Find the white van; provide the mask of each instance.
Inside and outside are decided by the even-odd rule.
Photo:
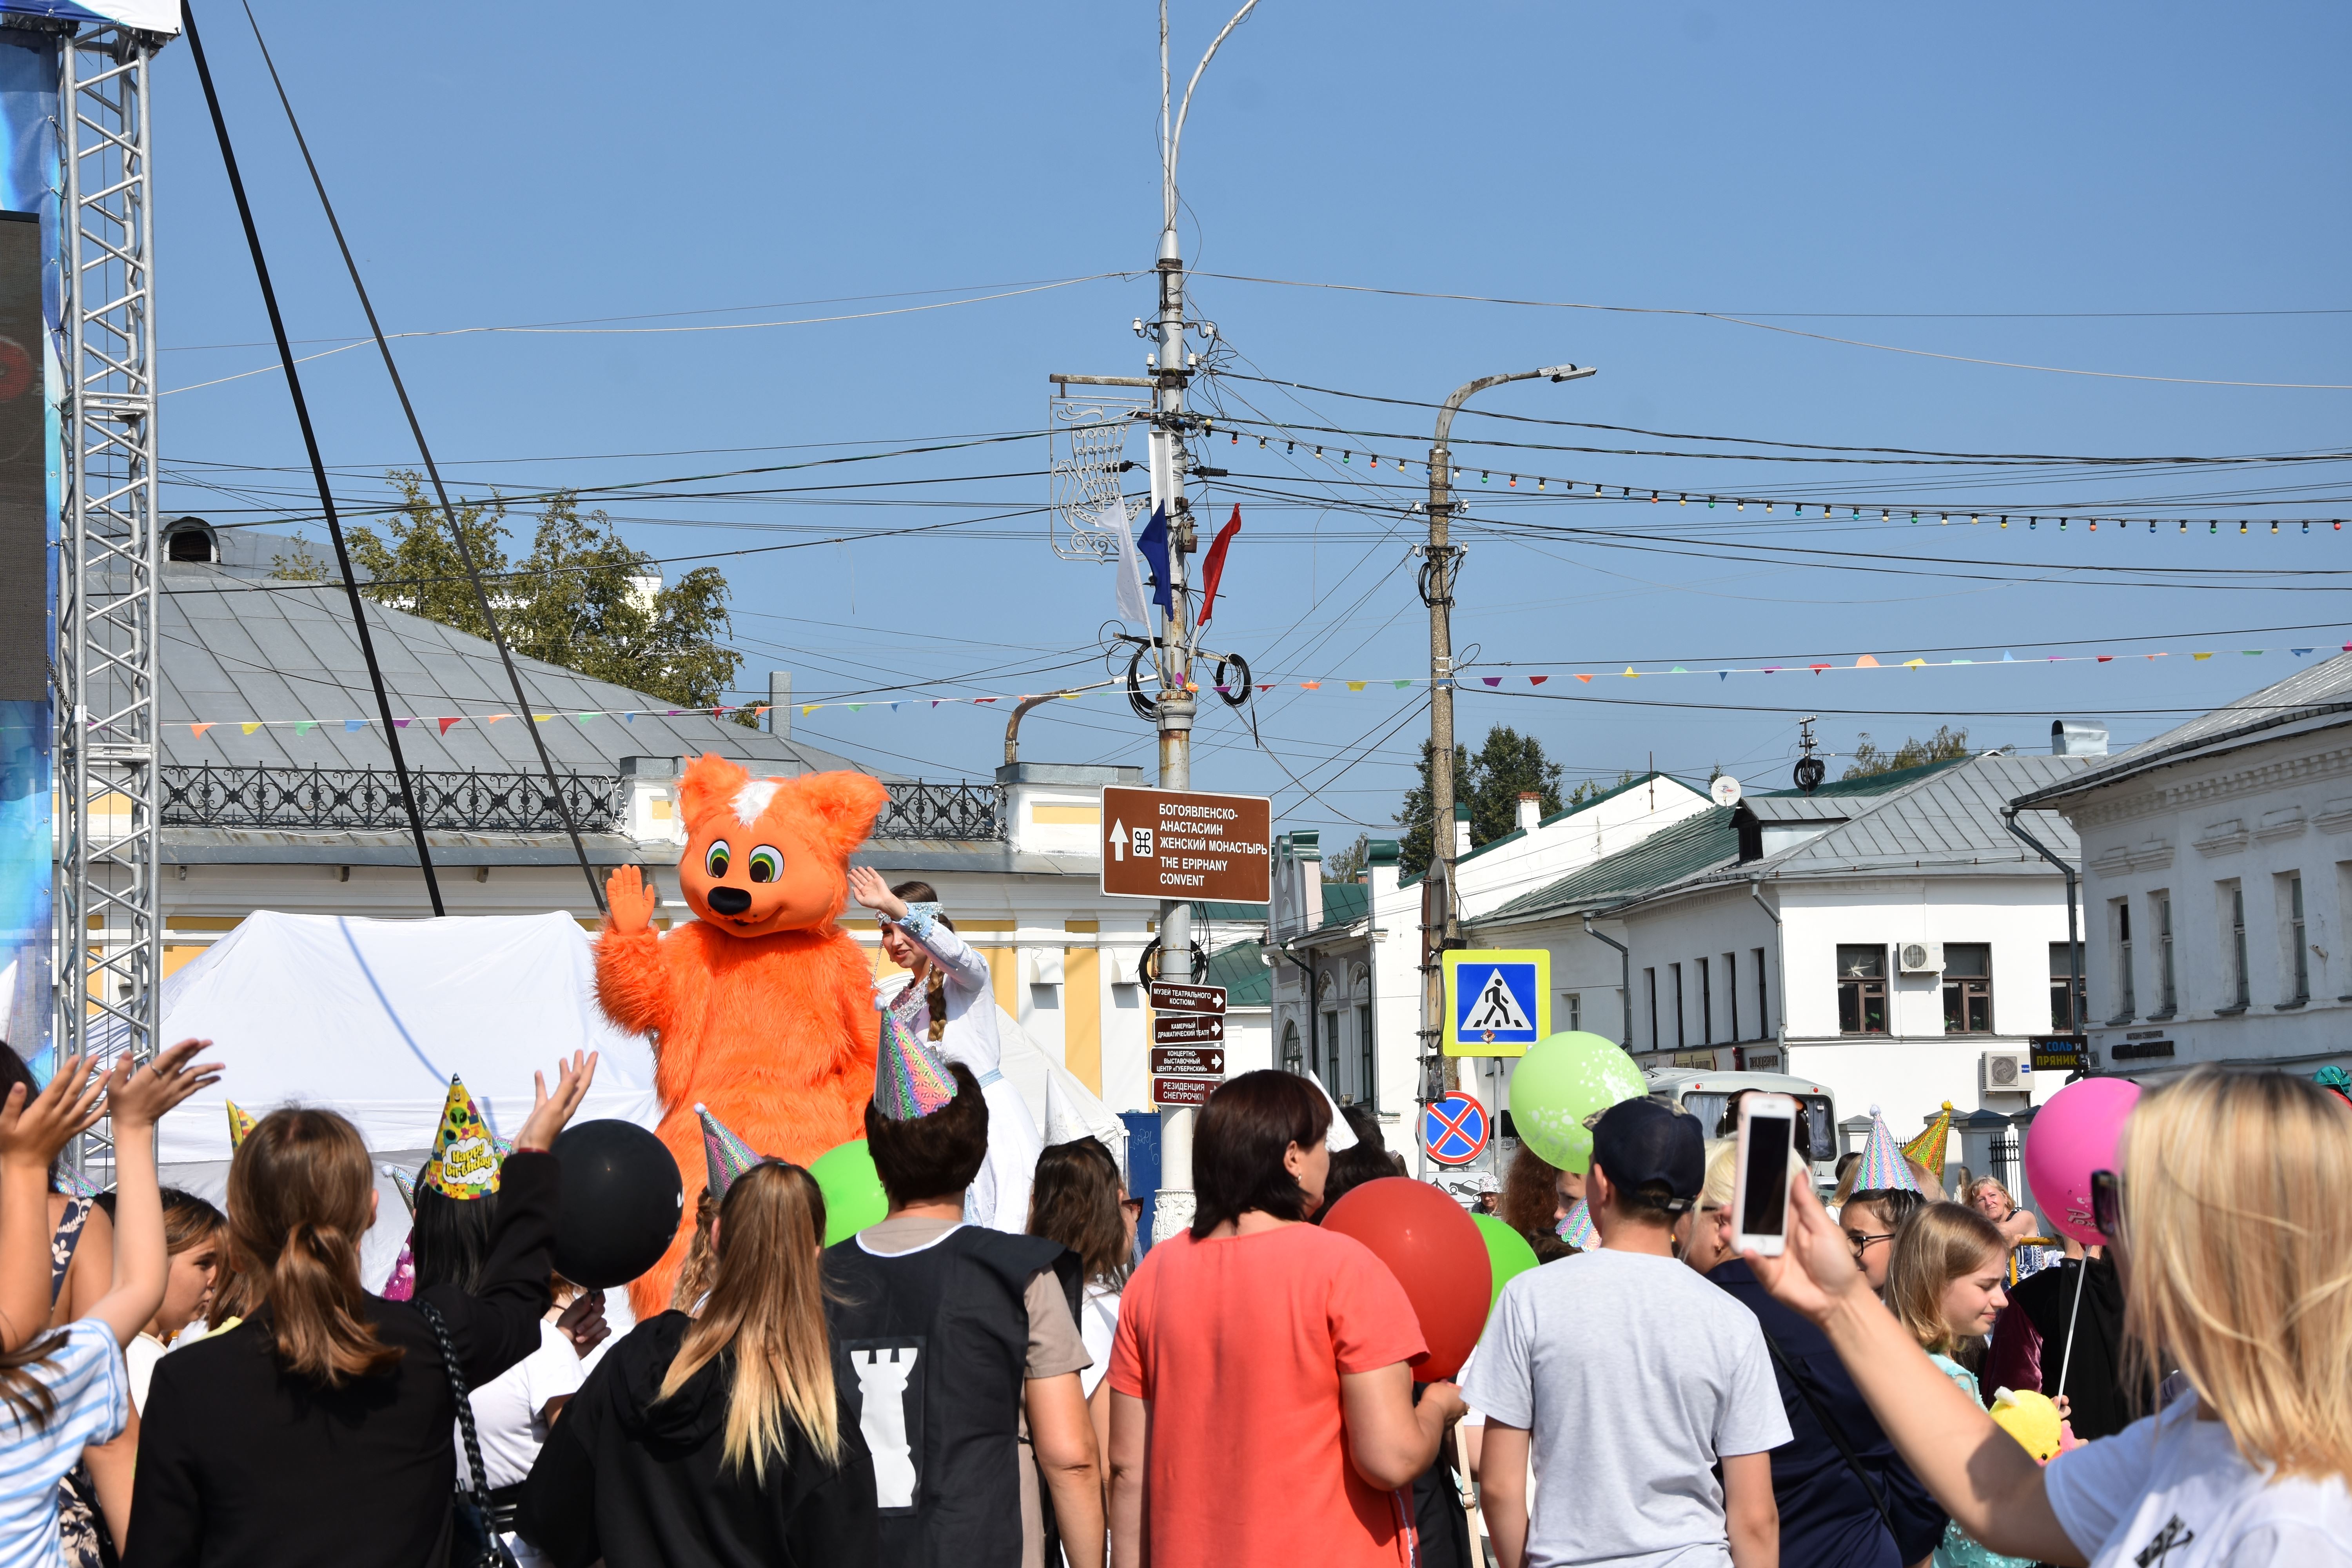
[[[1783,1074],[1651,1067],[1644,1070],[1651,1096],[1696,1117],[1706,1138],[1736,1136],[1737,1124],[1724,1125],[1729,1096],[1741,1089],[1789,1094],[1800,1104],[1799,1149],[1813,1168],[1817,1186],[1833,1186],[1838,1155],[1838,1131],[1832,1091],[1812,1080]]]

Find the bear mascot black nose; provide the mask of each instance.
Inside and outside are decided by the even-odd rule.
[[[707,900],[713,910],[722,915],[734,916],[741,914],[750,909],[752,900],[748,891],[736,888],[722,886],[710,889]]]

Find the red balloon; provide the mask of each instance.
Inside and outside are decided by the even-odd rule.
[[[1465,1209],[1436,1188],[1402,1176],[1370,1181],[1350,1190],[1327,1213],[1323,1227],[1357,1239],[1389,1267],[1412,1303],[1428,1350],[1409,1363],[1417,1382],[1453,1379],[1477,1342],[1486,1320],[1491,1298],[1491,1267],[1483,1237]]]

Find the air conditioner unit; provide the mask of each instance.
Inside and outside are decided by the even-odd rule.
[[[1940,972],[1943,966],[1942,944],[1911,942],[1897,944],[1898,970],[1904,973],[1929,973]]]
[[[1987,1050],[1982,1055],[1982,1087],[1986,1091],[2021,1093],[2030,1089],[2031,1058],[2028,1052],[2021,1050]]]

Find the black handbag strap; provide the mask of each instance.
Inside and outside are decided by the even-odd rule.
[[[1891,1536],[1900,1541],[1889,1507],[1840,1426],[1832,1420],[1811,1384],[1767,1331],[1762,1337],[1774,1362],[1797,1390],[1816,1422],[1835,1447],[1843,1460],[1863,1488]]]
[[[467,1381],[458,1362],[444,1318],[430,1302],[420,1300],[415,1304],[430,1328],[439,1349],[455,1401],[459,1428],[467,1462],[472,1493],[478,1503],[487,1507],[489,1495]]]

